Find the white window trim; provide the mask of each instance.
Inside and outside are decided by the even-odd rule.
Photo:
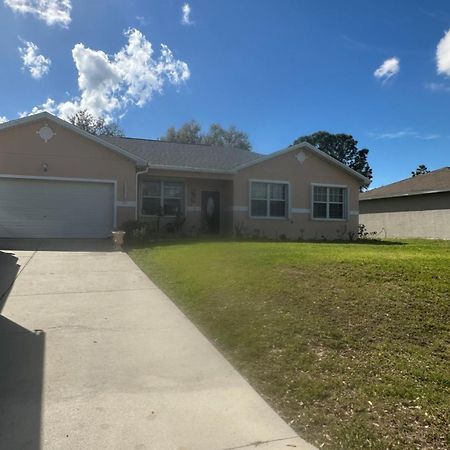
[[[185,215],[186,213],[186,186],[184,182],[185,181],[166,179],[147,178],[141,180],[139,190],[139,217],[150,218],[160,217],[165,218],[175,218],[175,215],[159,215],[143,214],[142,212],[144,195],[143,197],[143,183],[148,182],[157,182],[161,183],[161,194],[159,197],[155,196],[146,196],[146,198],[160,198],[163,206],[164,202],[164,183],[180,183],[183,187],[183,193],[180,198],[182,203],[182,214]],[[170,198],[176,198],[174,197],[167,197]]]
[[[119,207],[131,207],[135,208],[137,203],[135,202],[137,201],[116,201],[116,206]]]
[[[331,221],[344,222],[348,221],[349,213],[349,190],[347,185],[332,184],[322,183],[311,183],[311,192],[310,196],[311,206],[311,220],[318,221]],[[314,187],[340,188],[344,188],[344,201],[343,210],[344,218],[318,218],[314,217]],[[327,199],[327,206],[329,203]],[[327,208],[328,211],[328,205]]]
[[[249,179],[248,194],[248,208],[249,218],[253,219],[270,220],[289,220],[291,217],[291,187],[289,181],[281,180],[254,179]],[[251,193],[252,182],[259,183],[263,183],[282,184],[287,185],[287,198],[286,205],[287,211],[286,210],[287,215],[282,217],[266,216],[253,216],[251,213],[252,210],[251,205],[252,198]]]

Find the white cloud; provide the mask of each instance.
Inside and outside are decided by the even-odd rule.
[[[436,51],[437,71],[439,74],[443,74],[449,76],[450,76],[450,29],[445,34],[443,38],[438,43]]]
[[[188,3],[184,3],[182,7],[182,16],[181,23],[184,25],[191,25],[193,24],[193,20],[192,22],[190,16],[191,12],[191,8],[189,4]]]
[[[433,92],[450,92],[450,86],[443,83],[439,83],[432,82],[428,83],[425,83],[425,88]]]
[[[0,124],[3,123],[7,122],[8,120],[6,116],[0,116]]]
[[[395,75],[400,71],[400,61],[397,57],[393,57],[384,61],[375,71],[374,74],[375,77],[386,81]]]
[[[81,43],[75,45],[72,54],[78,73],[79,96],[65,102],[57,103],[50,98],[42,105],[34,107],[30,113],[35,113],[46,110],[63,118],[70,116],[80,109],[86,109],[95,116],[103,116],[110,119],[119,113],[124,113],[128,107],[135,106],[142,107],[150,101],[154,93],[161,93],[166,82],[175,85],[179,85],[191,78],[188,66],[185,62],[175,59],[170,49],[165,45],[161,44],[161,54],[155,59],[152,45],[138,29],[131,29],[123,33],[128,40],[127,44],[114,55],[108,56],[104,51],[87,48]]]
[[[23,62],[23,69],[28,69],[31,75],[35,79],[39,79],[48,73],[51,65],[51,60],[39,53],[39,49],[37,45],[32,42],[28,41],[22,41],[25,46],[18,48]]]
[[[439,139],[441,136],[438,134],[432,133],[426,134],[422,134],[413,130],[407,129],[393,132],[379,133],[369,133],[369,136],[376,139],[393,139],[410,138],[424,140],[430,140]]]
[[[145,26],[149,24],[148,23],[147,19],[143,16],[138,16],[138,14],[135,18],[139,23],[141,26]]]
[[[22,112],[19,113],[19,117],[24,117],[29,115],[36,114],[47,111],[48,112],[53,114],[58,115],[59,110],[58,106],[54,100],[50,98],[48,98],[44,104],[37,106],[33,107],[31,111],[30,112],[26,111]]]
[[[43,21],[48,25],[58,25],[67,28],[71,21],[71,8],[72,10],[71,0],[4,0],[4,4],[10,7],[14,12],[22,14],[31,14]]]

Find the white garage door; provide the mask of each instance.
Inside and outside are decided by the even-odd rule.
[[[83,182],[73,181],[21,179],[17,178],[0,178],[0,237],[31,238],[101,238],[109,236],[113,228],[114,198],[114,185],[110,183]]]

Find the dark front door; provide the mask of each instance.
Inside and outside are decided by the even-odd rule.
[[[202,191],[202,219],[203,225],[205,232],[210,233],[219,233],[220,229],[220,193],[215,191]]]

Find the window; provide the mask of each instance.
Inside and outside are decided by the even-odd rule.
[[[271,217],[280,218],[287,217],[288,208],[287,207],[288,185],[283,183],[259,182],[251,182],[250,196],[251,208],[251,217]]]
[[[342,187],[320,186],[313,186],[313,218],[318,219],[346,219],[346,193],[347,189]]]
[[[141,185],[141,190],[142,204],[141,211],[142,215],[150,216],[155,215],[174,216],[182,212],[183,208],[183,184],[178,182],[161,181],[157,180],[150,181],[143,181]]]

